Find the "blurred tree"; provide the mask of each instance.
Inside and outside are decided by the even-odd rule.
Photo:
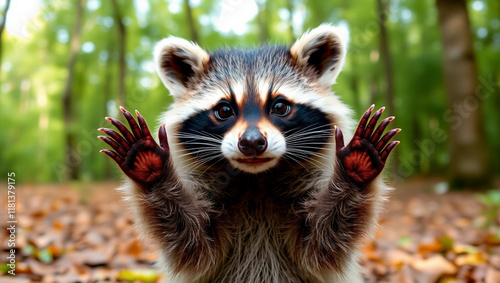
[[[386,0],[377,0],[377,11],[379,28],[380,40],[380,51],[383,63],[385,73],[384,77],[385,81],[385,91],[386,103],[388,106],[388,114],[393,115],[395,114],[394,97],[394,89],[391,54],[389,46],[389,41],[388,34],[386,26],[386,16],[389,12],[389,7],[390,3]]]
[[[79,178],[80,168],[80,163],[77,159],[79,154],[76,145],[77,142],[75,133],[76,127],[74,119],[74,105],[72,96],[73,90],[73,85],[75,73],[75,65],[81,44],[81,39],[82,21],[85,3],[85,0],[76,0],[75,18],[72,35],[69,44],[70,48],[69,49],[70,53],[67,68],[67,72],[68,74],[64,90],[62,97],[65,129],[66,151],[65,163],[66,177],[71,180],[76,180]]]
[[[2,52],[3,34],[5,27],[7,16],[8,11],[10,6],[10,0],[6,0],[4,8],[2,12],[2,17],[0,21],[0,73],[1,75],[2,58],[3,53]]]
[[[470,30],[470,24],[465,0],[437,0],[437,5],[443,48],[443,59],[445,75],[445,85],[448,98],[448,109],[445,113],[446,122],[450,123],[450,159],[449,172],[451,185],[455,188],[468,187],[480,187],[490,185],[490,171],[489,154],[483,128],[482,100],[480,94],[476,93],[479,85],[477,75],[476,62],[473,47],[473,42]]]
[[[268,18],[269,20],[268,9],[267,10],[266,7],[267,1],[265,2],[259,1],[258,4],[258,13],[256,18],[259,32],[259,42],[262,46],[262,44],[267,44],[269,41],[269,25]]]
[[[109,41],[106,53],[107,54],[105,62],[105,71],[103,84],[103,92],[102,94],[104,98],[104,103],[102,103],[103,111],[104,115],[108,116],[108,103],[111,99],[112,87],[113,78],[112,65],[112,57],[111,55],[114,49],[115,49],[113,41]],[[111,176],[111,162],[105,162],[103,169],[103,176],[108,180]]]
[[[196,26],[193,18],[193,14],[189,0],[184,0],[184,7],[187,19],[187,23],[189,28],[190,35],[190,39],[191,41],[199,43],[199,38]]]
[[[294,31],[293,26],[293,20],[295,8],[295,5],[294,0],[286,0],[286,7],[288,11],[289,17],[288,15],[288,20],[287,24],[288,26],[288,30],[290,34],[291,41],[295,41]]]
[[[107,176],[109,161],[97,151],[104,146],[95,136],[97,127],[109,127],[103,116],[119,117],[118,107],[125,98],[118,98],[119,88],[126,91],[126,107],[140,111],[152,127],[159,125],[153,121],[173,100],[155,73],[151,54],[156,42],[169,35],[192,39],[185,0],[110,1],[89,0],[84,5],[81,32],[81,46],[75,60],[71,86],[71,113],[61,102],[68,80],[71,43],[74,37],[76,1],[60,1],[40,0],[41,10],[19,37],[14,30],[6,29],[3,35],[2,79],[0,83],[0,120],[3,128],[0,137],[0,171],[18,170],[31,173],[18,175],[21,182],[49,182],[62,179],[69,159],[79,166],[80,179],[101,179]],[[393,100],[397,125],[405,130],[399,137],[402,142],[398,149],[401,176],[409,177],[415,174],[445,174],[455,162],[447,146],[457,139],[445,133],[447,123],[453,126],[466,120],[475,101],[468,98],[458,106],[467,111],[446,113],[452,103],[447,104],[444,83],[442,54],[452,54],[442,48],[435,0],[408,1],[390,0],[328,1],[296,0],[256,0],[259,10],[257,16],[237,28],[225,32],[216,24],[221,14],[221,0],[191,1],[189,6],[198,41],[208,50],[229,46],[246,47],[262,44],[291,44],[296,36],[325,22],[348,27],[350,35],[349,50],[342,73],[333,89],[343,101],[354,108],[356,118],[371,104],[390,106],[389,102]],[[493,156],[500,156],[500,133],[498,129],[500,90],[498,83],[500,79],[500,22],[499,18],[500,0],[475,0],[468,2],[473,44],[477,62],[477,75],[483,106],[486,146]],[[380,23],[385,25],[387,47],[390,53],[394,99],[386,99],[387,81]],[[66,133],[73,133],[75,149],[66,157]],[[234,13],[239,12],[241,1],[229,1]],[[379,20],[377,1],[382,4],[384,20]],[[9,20],[14,19],[13,6],[18,2],[10,1]],[[500,173],[500,159],[494,158],[494,171]],[[71,125],[66,126],[64,117],[68,112],[72,117]],[[125,32],[124,41],[120,39],[120,23]],[[118,176],[116,168],[111,165],[112,176]],[[37,140],[36,147],[29,143]],[[116,21],[116,11],[121,19]]]
[[[118,96],[117,101],[120,106],[126,107],[126,92],[125,88],[126,70],[127,70],[125,58],[126,52],[126,38],[127,32],[126,27],[123,21],[123,17],[118,0],[112,0],[113,10],[113,14],[115,25],[117,30],[118,38],[118,75]]]
[[[384,68],[385,91],[385,103],[388,107],[387,112],[389,115],[394,116],[396,112],[394,101],[394,89],[391,52],[390,51],[388,34],[386,24],[386,16],[389,12],[390,3],[389,0],[377,0],[377,12],[379,28],[380,42],[380,51]],[[399,157],[399,152],[395,151],[391,158],[393,164],[390,168],[393,170],[393,174],[397,174],[398,165]]]

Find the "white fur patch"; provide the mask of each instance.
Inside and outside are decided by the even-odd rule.
[[[222,154],[234,167],[245,172],[252,173],[257,173],[265,171],[277,165],[277,164],[280,159],[286,152],[286,144],[284,136],[282,135],[280,131],[273,127],[266,127],[266,130],[260,129],[266,137],[268,146],[266,150],[263,154],[258,156],[258,158],[272,158],[272,160],[264,163],[254,164],[250,164],[238,162],[237,159],[241,159],[248,158],[239,151],[238,146],[239,137],[243,134],[239,132],[242,128],[237,128],[228,132],[224,137],[221,147]]]
[[[238,105],[242,105],[243,104],[244,96],[244,86],[243,82],[236,82],[232,84],[231,83],[231,88],[235,97],[236,101],[236,102]]]

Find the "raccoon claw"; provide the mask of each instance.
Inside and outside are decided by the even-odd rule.
[[[367,184],[377,177],[381,172],[391,151],[399,144],[399,141],[388,142],[402,129],[393,129],[388,132],[384,136],[380,137],[388,125],[394,118],[393,116],[384,119],[376,129],[375,127],[385,108],[383,107],[370,117],[374,108],[373,104],[363,115],[352,139],[348,145],[344,146],[343,134],[339,127],[335,127],[335,132],[336,152],[338,160],[347,176],[357,183],[362,184]]]
[[[131,113],[122,107],[120,109],[129,124],[131,131],[121,122],[113,118],[105,118],[109,121],[117,128],[120,133],[110,129],[104,128],[97,129],[108,136],[99,136],[99,138],[109,145],[112,149],[104,149],[100,151],[114,160],[120,167],[124,173],[138,183],[150,183],[158,181],[165,169],[165,164],[168,159],[169,151],[167,136],[164,124],[160,127],[159,132],[160,147],[154,140],[145,120],[136,110],[137,122],[134,118]]]

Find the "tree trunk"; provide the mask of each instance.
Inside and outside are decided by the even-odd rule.
[[[350,85],[353,92],[354,107],[357,114],[358,113],[362,113],[363,110],[361,106],[360,96],[359,77],[356,73],[356,71],[349,75],[351,75],[350,80]],[[353,70],[355,70],[358,68],[357,65],[357,59],[356,55],[352,55],[354,56],[351,56],[351,65]]]
[[[2,50],[3,40],[3,33],[5,28],[7,16],[7,13],[9,9],[11,0],[6,0],[5,6],[3,11],[2,14],[2,18],[0,24],[0,71],[1,73],[2,62],[2,58],[3,52],[2,54],[3,48]]]
[[[294,42],[296,39],[294,35],[293,22],[294,6],[294,0],[286,0],[286,3],[287,9],[289,13],[288,25],[289,29],[290,37],[291,38],[290,42]]]
[[[126,107],[125,79],[126,79],[126,63],[125,59],[126,51],[126,28],[123,22],[123,18],[117,0],[112,0],[114,14],[114,20],[116,24],[118,35],[118,63],[119,67],[118,74],[118,89],[117,87],[118,94],[117,101],[119,106]]]
[[[389,10],[389,0],[385,0],[383,4],[382,0],[377,0],[377,12],[379,28],[380,38],[380,53],[384,68],[385,90],[385,98],[387,107],[386,112],[389,115],[394,116],[396,112],[394,102],[394,84],[390,51],[388,35],[386,25],[386,17]],[[391,158],[392,158],[391,163],[392,172],[395,177],[398,173],[399,163],[399,155],[397,149]],[[397,124],[396,122],[393,126]]]
[[[259,33],[259,41],[261,45],[263,45],[268,44],[269,40],[269,35],[267,21],[267,13],[265,8],[265,3],[258,3],[258,8],[257,21]]]
[[[199,39],[197,31],[193,17],[192,12],[191,6],[190,5],[189,0],[184,0],[184,5],[186,13],[188,24],[190,35],[190,39],[191,41],[199,43]]]
[[[377,0],[377,8],[378,20],[380,36],[380,49],[381,57],[384,67],[385,77],[386,93],[387,113],[391,115],[395,115],[394,96],[394,88],[392,66],[391,57],[389,47],[389,42],[387,33],[387,29],[385,24],[386,18],[386,12],[388,8],[388,3],[382,3],[382,0]]]
[[[104,77],[104,84],[102,89],[103,93],[103,101],[104,99],[103,108],[103,117],[110,116],[108,112],[108,102],[113,99],[109,96],[112,92],[113,72],[112,68],[113,62],[113,53],[116,47],[113,40],[109,40],[107,49],[108,55],[106,59],[106,65]],[[113,164],[111,164],[111,159],[110,161],[107,157],[104,161],[104,169],[103,176],[105,180],[110,179],[112,175],[112,171],[111,169]]]
[[[65,137],[66,149],[65,161],[66,171],[66,179],[75,180],[79,178],[81,161],[76,146],[76,139],[75,130],[73,124],[73,111],[72,86],[74,81],[75,65],[78,53],[81,43],[81,35],[84,1],[85,0],[76,0],[76,12],[74,25],[71,40],[70,39],[69,59],[67,67],[68,73],[63,94],[63,108],[64,122],[66,133]]]
[[[481,108],[482,98],[480,93],[475,93],[478,88],[478,80],[469,19],[465,0],[437,0],[437,7],[443,47],[443,57],[445,84],[448,100],[448,109],[443,116],[450,126],[450,156],[449,177],[452,188],[473,187],[481,187],[489,185],[491,179],[489,155],[485,139]]]

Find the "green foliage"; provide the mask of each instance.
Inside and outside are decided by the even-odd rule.
[[[482,224],[485,228],[492,227],[500,228],[500,214],[499,216],[500,208],[500,190],[491,190],[483,194],[476,194],[476,198],[484,207],[483,213],[482,213],[485,218]]]
[[[63,124],[62,97],[66,76],[75,12],[74,1],[44,1],[37,17],[29,22],[25,39],[7,32],[3,38],[3,64],[0,76],[0,117],[2,128],[0,135],[0,172],[14,171],[21,182],[51,182],[64,180],[66,158],[80,166],[82,180],[97,180],[118,176],[116,168],[110,161],[98,152],[105,144],[96,139],[98,127],[108,126],[103,117],[117,116],[118,36],[111,1],[87,0],[82,30],[82,47],[78,53],[73,91],[75,121],[70,129]],[[404,130],[400,135],[398,174],[405,178],[420,173],[428,174],[445,173],[449,161],[446,111],[447,107],[443,84],[441,43],[434,0],[411,1],[393,0],[385,10],[395,84],[395,123]],[[350,33],[349,53],[344,70],[333,90],[360,115],[371,104],[386,105],[384,72],[380,57],[379,35],[375,0],[349,1],[344,0],[328,1],[293,0],[256,1],[260,11],[247,25],[247,31],[241,35],[218,30],[216,24],[223,5],[239,1],[191,1],[193,15],[198,32],[200,45],[209,50],[226,46],[255,46],[264,38],[271,43],[289,44],[304,32],[324,22],[348,26]],[[170,34],[186,38],[190,37],[186,14],[180,1],[151,0],[147,1],[118,1],[126,28],[126,107],[139,110],[154,129],[158,116],[173,101],[155,73],[152,61],[152,51],[156,42]],[[498,15],[500,4],[495,0],[476,0],[468,3],[479,71],[486,134],[492,156],[500,156],[500,134],[498,130],[500,95],[500,22]],[[73,131],[78,140],[74,154],[65,157],[65,131]],[[500,170],[500,159],[494,158],[496,173]]]
[[[40,261],[44,263],[51,263],[54,261],[54,257],[50,249],[49,248],[39,249],[38,249],[32,245],[29,244],[22,248],[22,253],[30,257],[36,258]]]

